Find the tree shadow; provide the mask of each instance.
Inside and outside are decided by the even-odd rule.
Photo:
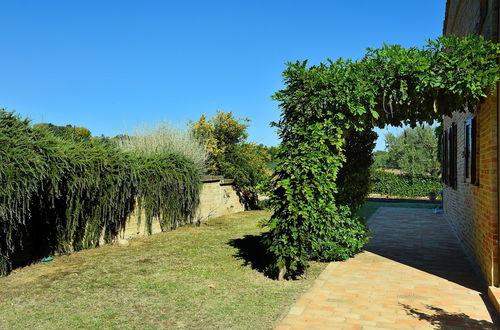
[[[239,251],[232,256],[243,261],[242,266],[248,266],[270,278],[275,279],[276,275],[270,266],[273,264],[273,259],[267,250],[263,241],[264,235],[246,235],[242,238],[232,239],[227,244],[235,248]]]
[[[474,269],[448,223],[442,214],[434,214],[431,210],[411,208],[386,208],[382,207],[367,221],[367,225],[370,229],[372,236],[371,241],[363,248],[369,252],[439,277],[476,291],[485,292],[486,286],[474,274]]]
[[[486,320],[479,320],[471,318],[470,316],[464,313],[451,313],[446,311],[441,308],[431,305],[426,305],[427,311],[420,310],[405,304],[399,304],[404,308],[407,315],[413,316],[419,320],[424,320],[428,322],[437,329],[462,329],[466,328],[479,329],[497,329],[498,320],[494,320],[495,324]]]

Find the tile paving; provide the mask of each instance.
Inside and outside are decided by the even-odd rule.
[[[372,239],[363,252],[346,261],[330,263],[308,291],[296,301],[277,329],[467,329],[471,328],[486,329],[498,329],[500,323],[495,311],[488,300],[486,289],[479,281],[452,231],[442,214],[436,214],[427,209],[389,208],[379,208],[367,223],[371,231]]]

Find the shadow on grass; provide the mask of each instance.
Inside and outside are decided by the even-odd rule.
[[[486,320],[476,320],[464,313],[451,313],[432,305],[427,305],[426,307],[430,312],[417,309],[405,304],[400,304],[405,310],[407,314],[421,320],[425,320],[438,329],[461,329],[466,328],[489,329],[497,329],[496,325]]]
[[[268,253],[265,245],[263,241],[263,235],[245,235],[243,238],[233,239],[227,243],[238,250],[234,257],[243,261],[243,266],[249,266],[253,269],[263,274],[267,277],[274,279],[277,278],[273,271],[270,271],[273,260],[272,256]]]

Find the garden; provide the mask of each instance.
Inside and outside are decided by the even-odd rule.
[[[0,279],[1,309],[3,327],[50,327],[58,317],[60,327],[98,327],[104,320],[108,326],[152,327],[251,327],[257,323],[270,328],[297,296],[307,288],[324,266],[324,262],[346,260],[362,250],[371,237],[364,221],[379,207],[391,205],[365,202],[369,193],[397,197],[425,197],[440,190],[438,134],[414,127],[433,124],[456,109],[473,108],[492,92],[499,78],[496,60],[500,50],[499,46],[480,37],[440,37],[420,49],[386,45],[378,49],[369,49],[364,57],[357,61],[341,59],[311,66],[304,62],[289,63],[283,74],[284,88],[273,96],[280,103],[281,117],[273,126],[277,128],[281,143],[275,149],[247,141],[248,120],[220,111],[211,119],[203,115],[186,129],[178,130],[163,124],[111,138],[94,136],[84,127],[58,126],[48,123],[34,124],[10,111],[0,110],[0,246],[0,274],[9,276]],[[247,210],[263,208],[259,195],[270,197],[264,210],[244,212],[199,223],[194,218],[200,202],[201,179],[206,173],[234,179],[234,186]],[[134,238],[126,248],[113,243],[123,230],[131,213],[140,210],[141,222],[150,233],[153,221],[159,221],[163,234]],[[372,156],[376,136],[373,127],[410,125],[401,137],[386,137],[389,154]],[[403,152],[412,143],[423,146],[409,157]],[[38,260],[50,260],[54,261],[15,269]]]

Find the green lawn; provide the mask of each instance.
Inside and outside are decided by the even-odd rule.
[[[363,207],[358,211],[358,215],[363,216],[367,219],[380,207],[388,207],[409,208],[418,208],[433,209],[441,205],[440,203],[425,203],[403,202],[383,202],[367,201]]]
[[[270,216],[266,211],[250,211],[213,219],[199,227],[187,226],[171,232],[133,239],[128,247],[109,245],[64,256],[56,257],[53,262],[35,264],[18,270],[9,276],[0,279],[0,329],[11,328],[180,328],[271,328],[280,319],[297,297],[307,289],[326,264],[313,263],[305,280],[279,282],[264,276],[261,271],[265,265],[259,240],[261,230],[258,226],[258,221]]]

